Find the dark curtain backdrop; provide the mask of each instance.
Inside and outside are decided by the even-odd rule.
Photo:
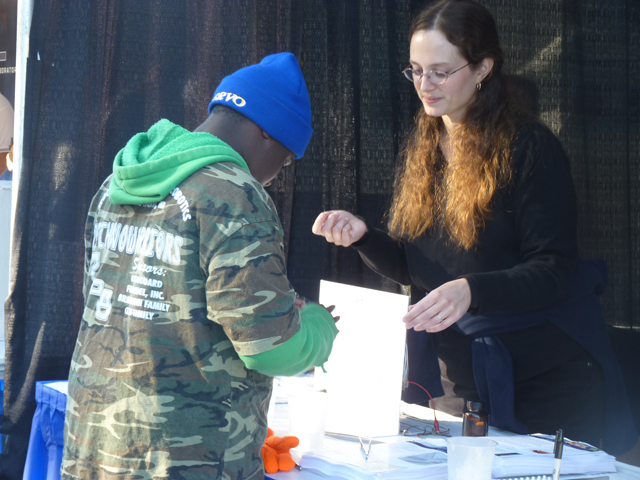
[[[30,42],[23,164],[12,257],[11,292],[5,304],[6,358],[4,413],[1,430],[5,436],[0,478],[21,479],[34,404],[35,381],[66,378],[82,312],[83,234],[85,217],[92,194],[111,171],[112,158],[130,137],[164,117],[193,130],[206,117],[209,98],[223,76],[270,53],[287,50],[298,55],[311,94],[315,133],[304,159],[284,171],[270,189],[285,228],[290,279],[300,294],[315,299],[320,278],[393,291],[398,287],[370,272],[352,250],[333,247],[309,232],[320,210],[346,208],[382,226],[390,195],[395,157],[418,107],[411,86],[398,72],[408,63],[408,30],[412,14],[425,3],[414,0],[140,0],[134,1],[36,0]],[[580,245],[584,256],[605,258],[610,268],[609,287],[602,299],[608,323],[620,327],[640,327],[640,197],[639,186],[640,132],[640,4],[635,0],[483,0],[498,20],[510,70],[536,89],[540,116],[560,137],[571,159],[580,204]]]

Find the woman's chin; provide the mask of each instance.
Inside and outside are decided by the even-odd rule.
[[[443,113],[440,109],[433,105],[427,104],[427,103],[423,101],[423,107],[427,115],[433,117],[440,117],[444,114]]]

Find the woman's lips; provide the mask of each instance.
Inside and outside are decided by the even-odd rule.
[[[439,97],[423,97],[423,101],[426,103],[430,105],[435,103],[442,99]]]

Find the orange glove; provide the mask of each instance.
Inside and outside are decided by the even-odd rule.
[[[289,450],[299,445],[299,439],[294,436],[287,436],[283,437],[275,436],[272,429],[268,428],[267,437],[261,451],[262,456],[266,473],[275,473],[279,471],[288,471],[294,468],[295,464]]]

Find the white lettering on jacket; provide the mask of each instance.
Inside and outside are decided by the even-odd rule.
[[[107,250],[125,252],[129,255],[151,258],[155,256],[163,262],[179,266],[181,259],[181,252],[180,248],[184,243],[183,237],[164,232],[155,228],[137,227],[114,222],[101,221],[94,224],[93,250]]]

